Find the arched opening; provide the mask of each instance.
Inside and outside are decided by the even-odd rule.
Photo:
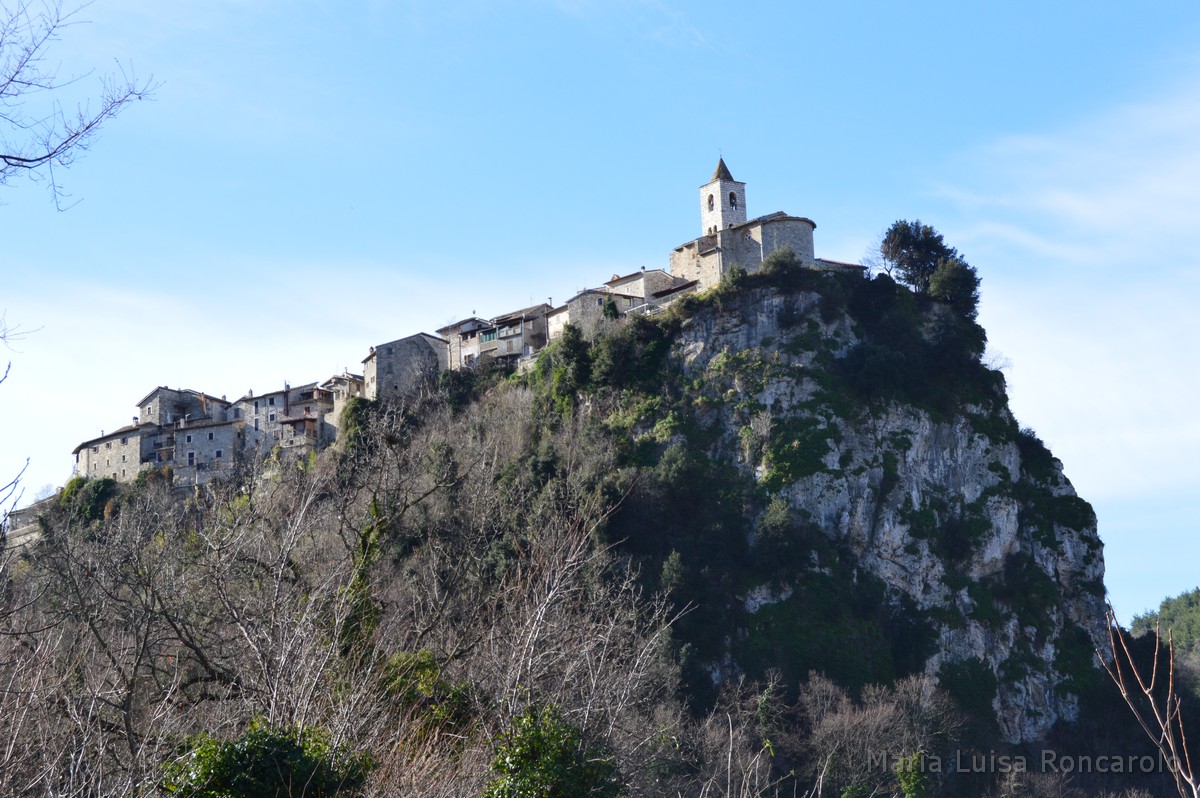
[[[731,192],[729,196],[729,201],[731,208],[736,209],[738,208],[737,196],[735,192]]]
[[[708,197],[708,210],[713,212],[715,205],[714,197],[711,193]]]

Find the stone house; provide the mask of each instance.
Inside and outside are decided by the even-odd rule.
[[[326,416],[326,422],[333,427],[334,438],[341,434],[341,421],[344,409],[350,400],[356,398],[365,398],[365,380],[363,375],[357,375],[345,371],[334,376],[321,383],[319,387],[331,397],[332,403],[332,409]]]
[[[145,429],[135,423],[82,443],[72,451],[75,459],[74,470],[75,475],[91,478],[111,478],[119,480],[133,479],[141,469],[155,462],[154,440],[156,436],[154,425],[147,424]]]
[[[496,362],[506,365],[514,365],[522,358],[536,353],[548,343],[547,316],[552,309],[550,303],[542,303],[485,319],[473,316],[438,329],[437,333],[446,338],[448,349],[447,368],[454,370],[475,367],[483,362]]]
[[[548,342],[547,315],[552,309],[548,302],[503,314],[492,319],[493,330],[480,331],[481,354],[491,354],[499,364],[514,365],[522,357],[531,355],[545,347]]]
[[[567,300],[563,305],[551,311],[548,317],[548,331],[550,340],[555,340],[560,337],[566,324],[571,324],[579,328],[586,338],[593,338],[617,318],[624,315],[632,309],[646,303],[645,299],[640,296],[612,291],[604,288],[586,289]]]
[[[481,351],[481,333],[491,330],[493,326],[489,320],[472,316],[438,329],[435,332],[447,341],[447,368],[453,370],[473,367],[478,359]]]
[[[615,275],[600,288],[615,293],[639,297],[648,301],[655,295],[671,289],[678,288],[689,281],[684,278],[675,276],[661,269],[652,269],[648,270],[643,267],[638,271],[624,276]]]
[[[230,474],[242,462],[243,448],[243,422],[230,419],[203,419],[198,421],[182,421],[168,434],[173,438],[174,454],[173,469],[176,483],[184,485],[201,484],[217,476]]]
[[[364,393],[368,399],[401,399],[412,395],[432,376],[445,369],[449,360],[449,345],[447,339],[425,333],[420,333],[374,347],[363,361]]]

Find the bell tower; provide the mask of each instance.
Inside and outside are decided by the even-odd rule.
[[[734,180],[722,157],[709,182],[700,188],[703,235],[709,235],[747,221],[745,198],[745,183]]]

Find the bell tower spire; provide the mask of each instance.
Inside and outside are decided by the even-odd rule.
[[[710,181],[700,188],[700,193],[703,235],[709,235],[747,221],[745,198],[745,183],[734,180],[724,161],[721,157]]]

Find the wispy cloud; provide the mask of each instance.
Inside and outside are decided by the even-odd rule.
[[[978,263],[984,278],[983,318],[994,343],[1012,359],[1011,388],[1017,414],[1045,434],[1086,496],[1146,497],[1165,490],[1200,489],[1200,469],[1193,457],[1200,439],[1192,398],[1200,391],[1200,324],[1193,300],[1200,288],[1200,78],[1150,101],[1124,105],[1060,130],[1003,139],[955,157],[950,169],[965,178],[946,179],[937,189],[957,211],[959,226],[951,238]]]
[[[1007,240],[1013,244],[1031,244],[1034,254],[1048,254],[1040,242],[1055,240],[1065,242],[1056,254],[1073,265],[1124,266],[1132,258],[1161,255],[1194,259],[1197,234],[1194,222],[1200,209],[1200,82],[1198,78],[1155,100],[1122,106],[1058,131],[1036,135],[1013,136],[961,155],[952,166],[957,173],[973,175],[969,182],[949,180],[939,188],[944,197],[980,215],[995,215],[1006,222],[988,230],[976,231],[984,238],[1002,232],[1022,233]]]

